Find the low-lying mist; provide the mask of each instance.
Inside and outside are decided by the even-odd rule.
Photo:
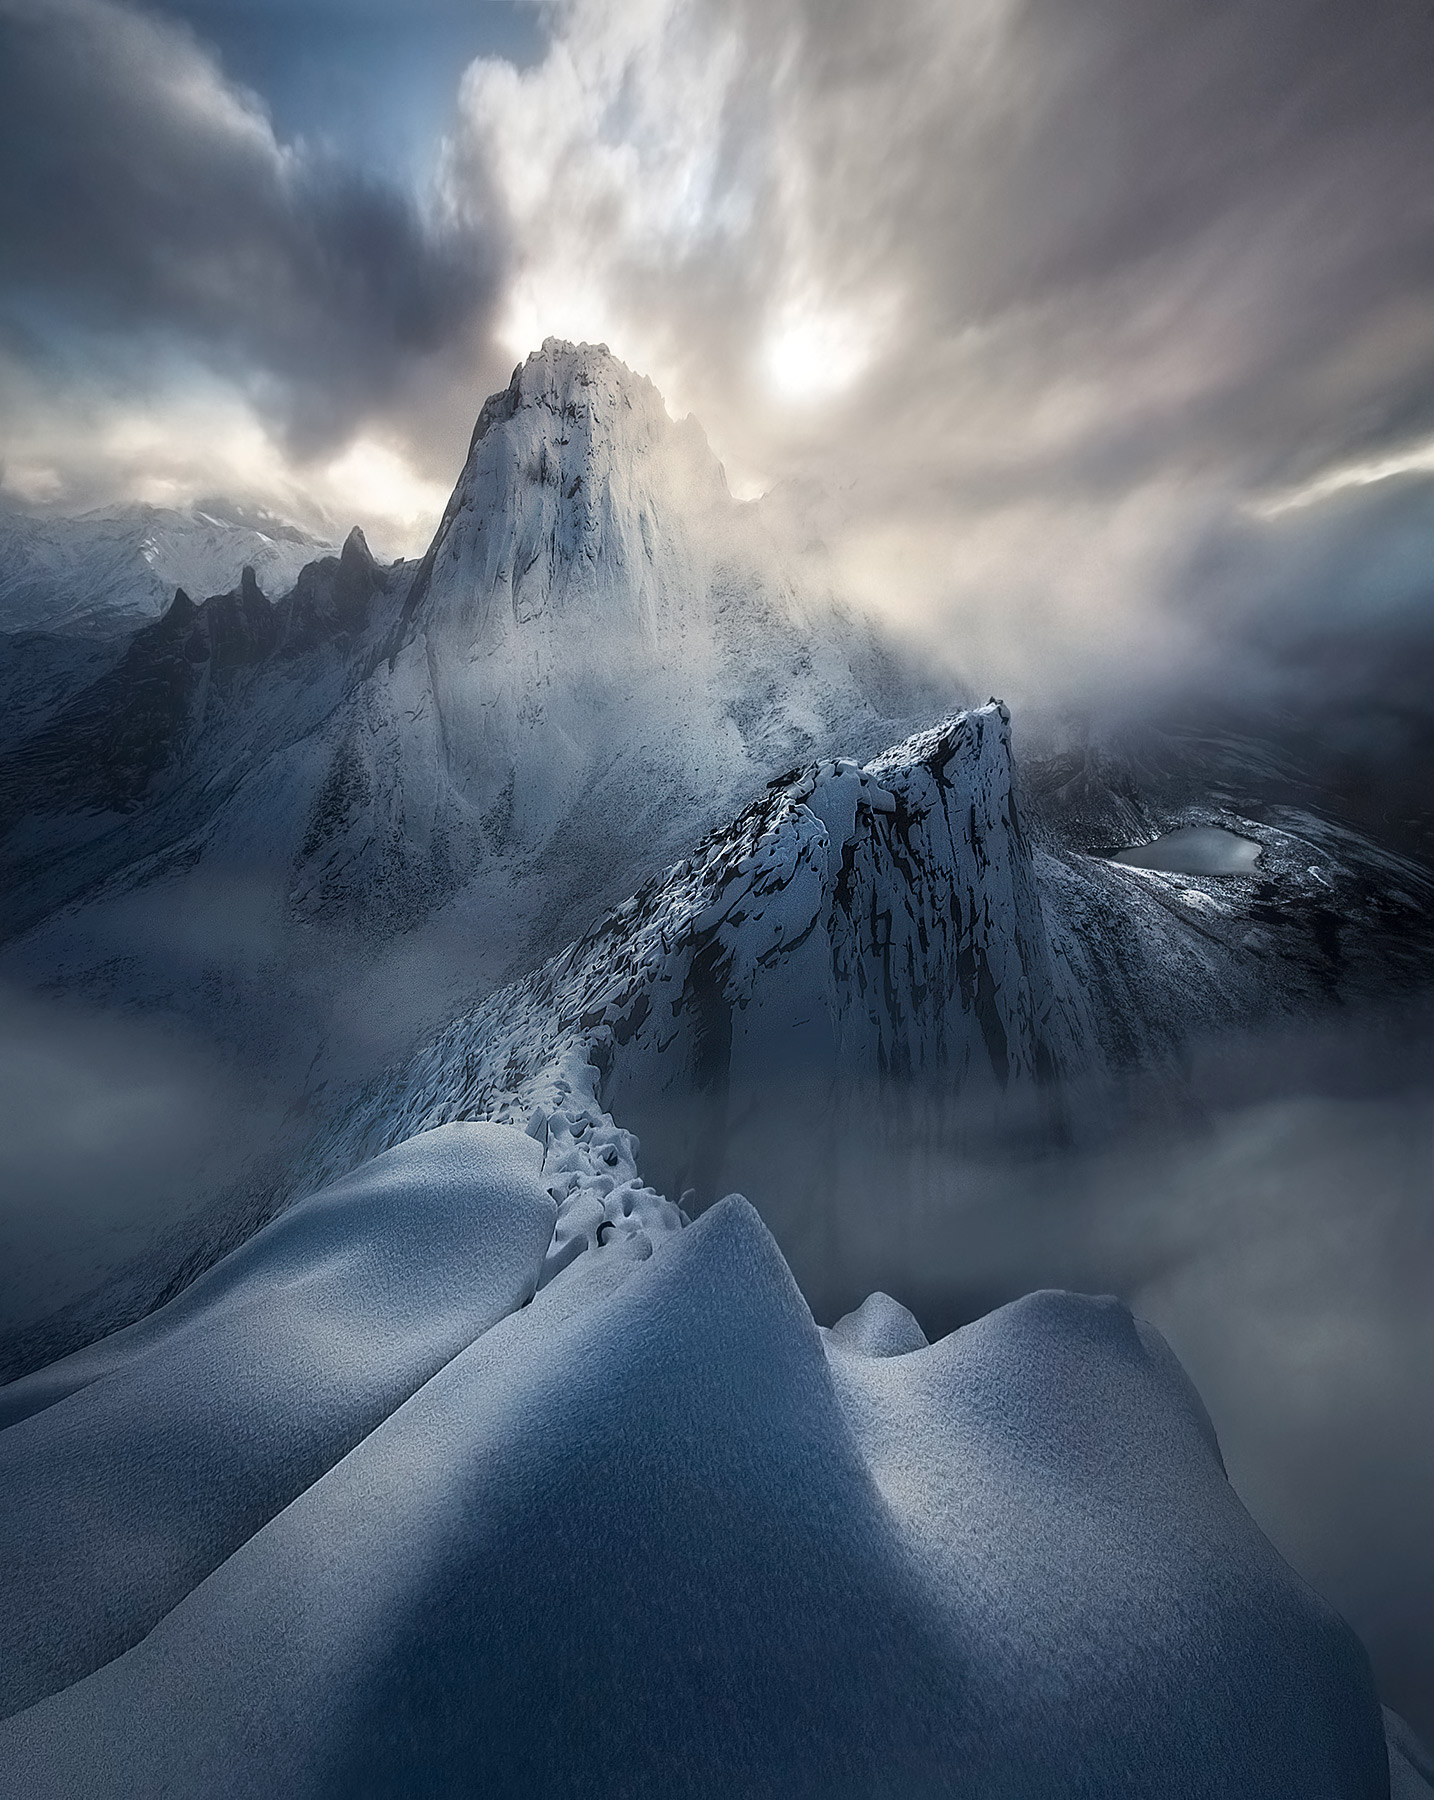
[[[193,871],[150,884],[76,916],[60,916],[32,940],[6,947],[0,970],[0,1382],[144,1315],[293,1197],[287,1170],[325,1093],[364,1082],[444,1018],[457,991],[486,974],[490,935],[445,917],[421,930],[376,943],[338,929],[301,928],[285,917],[282,893],[266,870]],[[66,972],[64,987],[34,979],[46,956]]]
[[[710,1108],[653,1109],[628,1121],[644,1133],[644,1167],[692,1182],[697,1206],[734,1187],[763,1211],[820,1322],[828,1323],[880,1287],[913,1309],[932,1338],[1037,1287],[1117,1293],[1165,1334],[1198,1385],[1215,1421],[1233,1483],[1280,1550],[1363,1634],[1386,1699],[1428,1735],[1434,1732],[1434,1200],[1434,1009],[1422,1004],[1219,1040],[1198,1047],[1185,1068],[1135,1077],[1118,1091],[1074,1093],[1055,1137],[1034,1112],[1002,1135],[952,1097],[897,1087],[729,1096],[720,1122]]]
[[[16,1339],[91,1290],[103,1287],[123,1267],[195,1216],[202,1196],[233,1180],[276,1129],[280,1110],[232,1057],[174,1017],[144,1019],[32,995],[7,985],[0,993],[0,1380],[9,1373]]]

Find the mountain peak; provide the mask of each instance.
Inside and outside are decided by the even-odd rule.
[[[341,569],[350,572],[371,572],[376,565],[362,529],[356,525],[348,533],[342,546],[339,559]]]
[[[508,387],[490,396],[481,408],[469,446],[469,457],[493,427],[510,421],[525,407],[542,406],[560,416],[590,400],[617,399],[649,409],[655,407],[664,419],[668,416],[660,394],[649,378],[638,374],[613,355],[606,344],[573,343],[550,336],[515,368]]]
[[[606,347],[549,339],[516,368],[508,387],[483,404],[465,464],[433,541],[418,570],[384,654],[392,661],[411,632],[447,618],[463,638],[465,654],[482,642],[486,652],[543,618],[557,631],[560,614],[581,611],[589,622],[602,615],[624,640],[659,636],[708,586],[701,565],[718,515],[732,506],[722,470],[695,421],[674,424],[655,385],[620,362]]]

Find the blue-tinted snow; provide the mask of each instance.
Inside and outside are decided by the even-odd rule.
[[[210,1571],[333,1464],[465,1345],[534,1292],[556,1211],[538,1177],[542,1152],[529,1138],[500,1126],[452,1124],[414,1139],[289,1211],[150,1318],[0,1391],[0,1670],[0,1712],[9,1712],[93,1670],[133,1644]]]
[[[407,1171],[404,1200],[291,1244],[244,1312],[231,1262],[146,1349],[94,1353],[95,1379],[0,1435],[20,1471],[45,1470],[69,1531],[52,1542],[95,1572],[145,1558],[192,1528],[185,1492],[226,1509],[273,1407],[292,1459],[321,1443],[305,1487],[221,1561],[190,1557],[183,1596],[128,1653],[0,1726],[0,1792],[24,1796],[421,1794],[1131,1796],[1382,1800],[1389,1790],[1383,1725],[1363,1652],[1350,1632],[1281,1562],[1229,1489],[1204,1409],[1164,1344],[1116,1301],[1037,1293],[925,1348],[913,1320],[882,1296],[824,1335],[753,1209],[733,1198],[651,1247],[620,1238],[580,1256],[526,1304],[553,1216],[520,1132],[506,1163],[489,1131],[442,1141],[445,1192],[458,1192],[446,1148],[470,1157],[473,1235],[454,1245],[452,1208],[438,1202],[426,1260],[389,1247],[428,1204],[416,1161],[436,1147],[426,1138],[356,1178],[375,1193],[387,1170]],[[329,1419],[345,1358],[294,1353],[296,1337],[413,1368],[432,1351],[428,1304],[473,1282],[483,1293],[461,1330],[473,1338],[337,1462]],[[136,1480],[169,1498],[126,1542],[104,1507]],[[351,1268],[387,1269],[396,1255],[406,1304],[364,1309]],[[286,1326],[285,1295],[312,1285],[300,1332]],[[85,1547],[86,1496],[97,1494],[102,1556]],[[84,1643],[90,1622],[71,1607],[67,1629]],[[87,1449],[66,1416],[85,1403]],[[226,1458],[207,1431],[230,1419]]]
[[[1391,1800],[1427,1800],[1427,1796],[1434,1791],[1434,1757],[1402,1718],[1385,1708],[1384,1716],[1389,1752]]]
[[[829,1343],[838,1348],[870,1356],[892,1356],[927,1347],[927,1340],[919,1323],[910,1311],[884,1293],[874,1291],[858,1308],[839,1319],[826,1334]]]

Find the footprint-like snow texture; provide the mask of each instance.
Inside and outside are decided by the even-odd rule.
[[[285,1213],[151,1317],[0,1392],[0,1662],[0,1710],[7,1714],[88,1674],[133,1645],[210,1572],[323,1474],[460,1350],[534,1292],[557,1211],[540,1178],[541,1149],[517,1131],[489,1124],[449,1124],[403,1144]]]
[[[1383,1725],[1365,1657],[1354,1635],[1287,1569],[1235,1499],[1208,1421],[1169,1350],[1116,1301],[1042,1292],[994,1313],[927,1348],[893,1301],[826,1335],[816,1327],[773,1240],[744,1201],[729,1197],[643,1258],[623,1239],[579,1257],[530,1302],[470,1341],[340,1460],[319,1453],[311,1479],[123,1655],[0,1725],[0,1792],[42,1796],[1146,1796],[1151,1800],[1384,1800],[1390,1791]],[[328,1403],[304,1416],[293,1393],[310,1377],[290,1333],[239,1326],[222,1298],[211,1321],[192,1295],[184,1324],[164,1338],[164,1381],[140,1388],[143,1355],[5,1435],[31,1431],[36,1468],[107,1498],[109,1483],[154,1482],[162,1497],[194,1483],[194,1419],[200,1385],[219,1419],[245,1394],[244,1421],[230,1435],[235,1480],[271,1398],[293,1440],[326,1434]],[[506,1234],[526,1231],[522,1163],[497,1163],[480,1137],[475,1189],[492,1180],[501,1199],[472,1201],[517,1268]],[[74,1508],[54,1546],[88,1564],[159,1555],[146,1538],[148,1500],[132,1516],[132,1545],[100,1508],[102,1557],[88,1556]],[[69,1460],[45,1462],[46,1436],[89,1394],[88,1451],[61,1429]],[[361,1303],[334,1298],[325,1322],[360,1357],[371,1328],[351,1329]],[[147,1528],[161,1542],[189,1521],[167,1498]],[[475,1247],[451,1259],[481,1285],[492,1260]],[[374,1211],[374,1230],[401,1229],[400,1207]]]

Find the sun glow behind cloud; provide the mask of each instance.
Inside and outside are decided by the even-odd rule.
[[[761,371],[773,394],[784,403],[798,405],[821,404],[849,390],[869,368],[890,325],[891,305],[874,305],[865,311],[829,307],[818,300],[810,298],[789,302],[779,313],[765,340],[761,356]]]
[[[55,506],[228,492],[333,532],[359,521],[388,551],[423,547],[482,401],[546,335],[599,342],[657,385],[674,417],[695,413],[739,498],[823,489],[842,496],[841,518],[794,525],[798,549],[820,538],[834,589],[857,593],[983,666],[1043,657],[1064,672],[1095,642],[1134,643],[1134,621],[1201,613],[1200,545],[1239,541],[1253,514],[1355,512],[1347,492],[1431,469],[1428,270],[1409,258],[1424,229],[1433,123],[1417,78],[1425,31],[1378,5],[1344,39],[1302,38],[1275,78],[1300,155],[1277,153],[1251,30],[1216,34],[1174,12],[1148,33],[1132,0],[1076,17],[1054,0],[902,0],[890,9],[818,8],[786,0],[545,0],[528,55],[451,67],[451,113],[432,115],[433,165],[385,171],[373,192],[308,146],[297,121],[235,87],[236,70],[118,0],[23,0],[35,17],[87,22],[104,57],[74,58],[58,25],[43,78],[60,200],[26,208],[17,182],[4,273],[12,286],[30,262],[67,298],[92,293],[84,342],[57,333],[47,375],[40,308],[0,344],[0,449],[8,492]],[[76,208],[97,196],[95,244],[75,277]],[[37,79],[11,57],[12,113],[43,133],[21,103]],[[1218,157],[1205,96],[1223,95]],[[184,191],[173,199],[165,171],[183,166]]]
[[[345,504],[355,516],[379,522],[385,543],[403,554],[417,554],[429,538],[449,496],[449,486],[423,478],[395,448],[367,436],[356,439],[343,454],[320,471],[319,491],[329,497],[327,511]]]
[[[1404,475],[1434,473],[1434,438],[1386,456],[1344,464],[1328,470],[1306,483],[1251,504],[1249,509],[1256,517],[1271,518],[1314,505],[1348,489],[1369,486]]]

